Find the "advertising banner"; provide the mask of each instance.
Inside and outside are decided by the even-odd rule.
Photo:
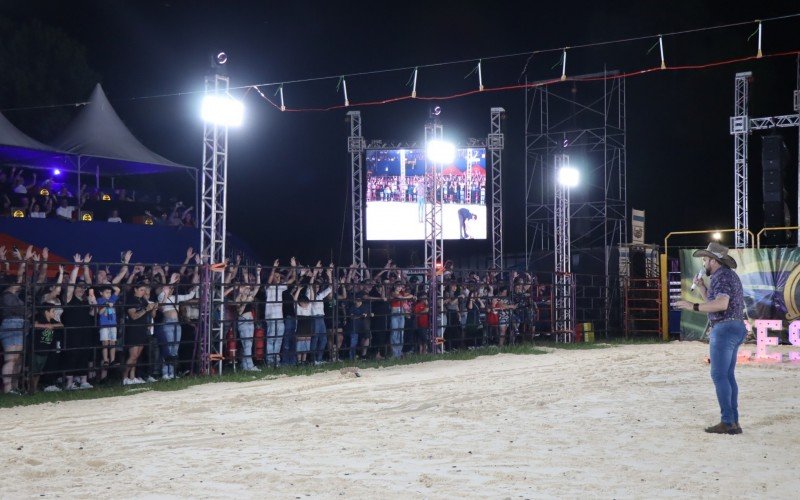
[[[785,329],[792,320],[800,319],[800,309],[798,305],[800,298],[800,248],[771,248],[769,249],[732,249],[728,252],[736,261],[738,265],[736,271],[742,282],[743,287],[747,318],[752,326],[754,320],[781,320]],[[693,250],[681,250],[680,256],[681,266],[682,298],[697,302],[700,295],[690,291],[693,278],[702,268],[702,259],[692,257]],[[707,338],[707,314],[683,311],[681,317],[681,338],[687,340]]]

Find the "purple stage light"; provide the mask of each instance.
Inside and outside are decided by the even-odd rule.
[[[61,170],[59,169],[54,169],[53,173],[56,177],[57,176],[61,175]]]

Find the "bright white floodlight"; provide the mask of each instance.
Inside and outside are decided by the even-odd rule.
[[[569,166],[564,166],[559,169],[558,174],[558,183],[566,187],[571,188],[576,187],[579,183],[580,179],[580,175],[578,170],[573,167]]]
[[[239,126],[243,123],[244,108],[243,104],[229,96],[223,95],[206,95],[203,99],[202,103],[201,114],[203,120],[209,123],[225,126]]]
[[[435,163],[446,164],[450,164],[455,160],[456,152],[455,145],[441,140],[432,140],[428,142],[427,149],[427,155],[429,159]]]
[[[714,232],[712,235],[712,239],[716,241],[720,241],[722,238],[722,233],[720,232]]]

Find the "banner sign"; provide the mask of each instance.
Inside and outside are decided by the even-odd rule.
[[[781,323],[768,323],[773,330],[787,330],[790,323],[800,317],[800,248],[770,248],[768,249],[732,249],[728,252],[738,263],[736,273],[742,281],[747,318],[752,326],[755,320],[773,320]],[[683,299],[697,302],[701,296],[690,291],[693,278],[702,268],[702,259],[692,257],[693,250],[681,250],[680,256],[681,266],[681,287]],[[694,340],[707,338],[707,315],[690,311],[683,311],[681,317],[681,339]]]
[[[645,220],[645,211],[641,210],[632,209],[632,239],[631,243],[636,244],[644,244]]]

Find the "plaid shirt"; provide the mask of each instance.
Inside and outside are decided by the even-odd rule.
[[[729,298],[728,308],[724,311],[709,313],[708,317],[712,326],[722,321],[735,320],[744,321],[744,302],[742,284],[736,272],[729,268],[723,266],[711,275],[710,286],[707,297],[709,301],[713,300],[721,295],[727,295]]]

